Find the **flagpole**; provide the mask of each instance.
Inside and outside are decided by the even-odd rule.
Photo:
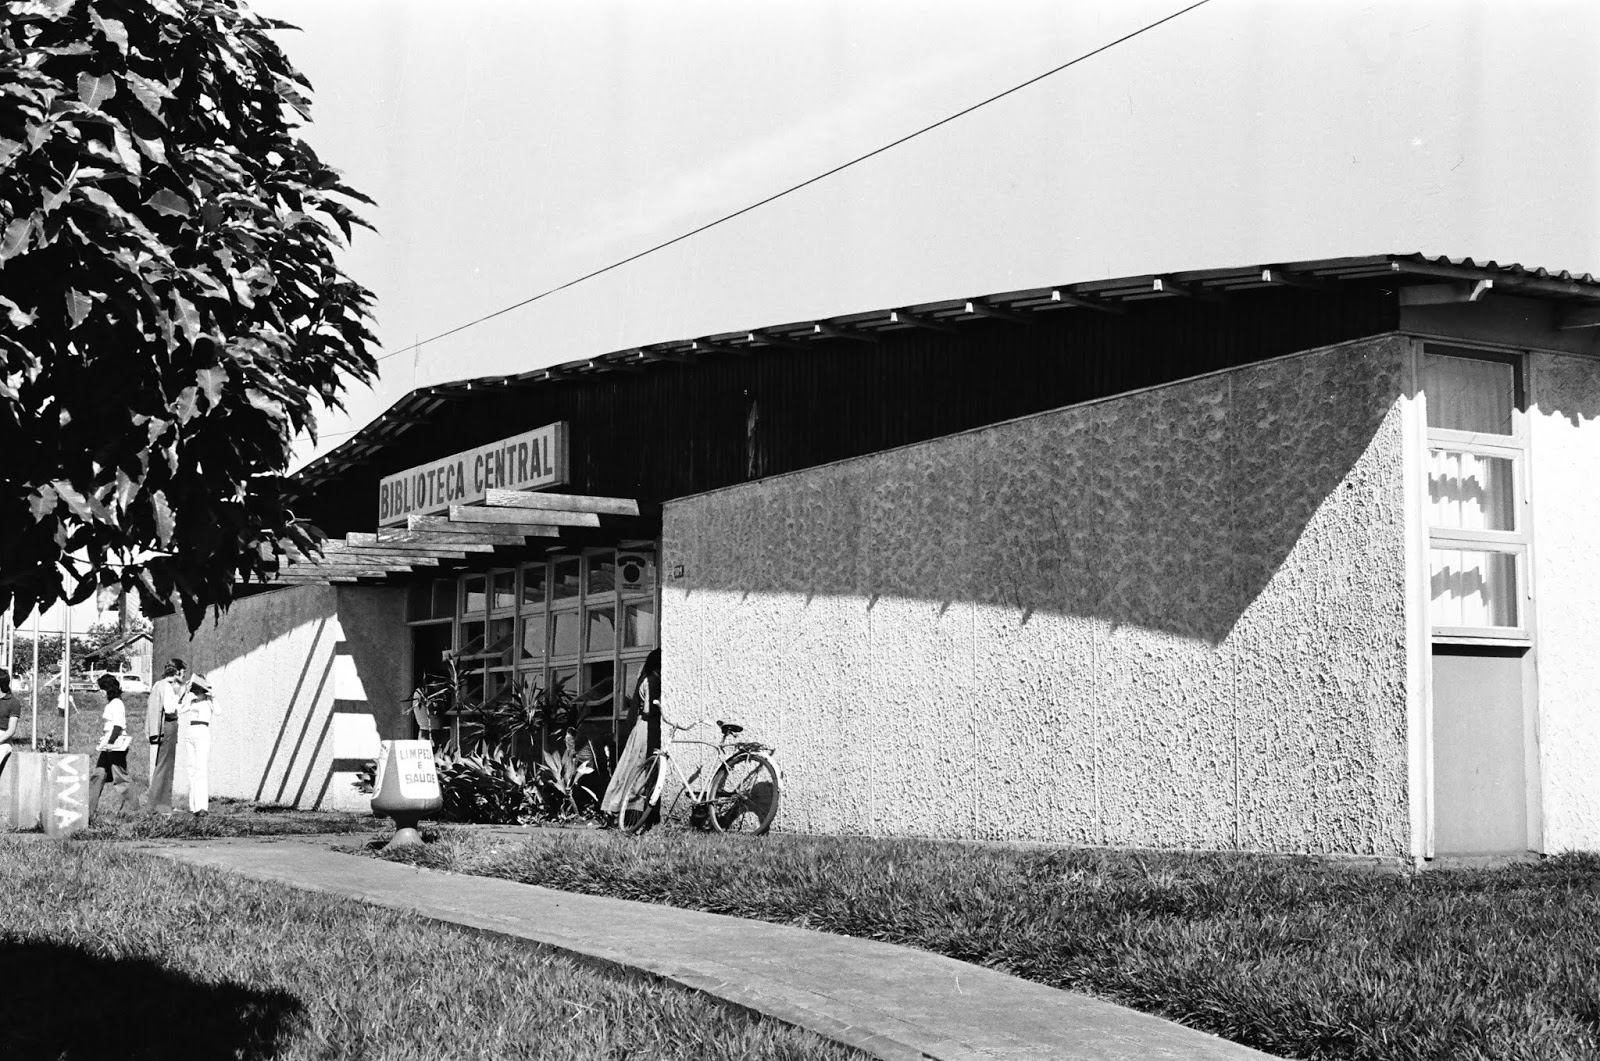
[[[64,614],[63,623],[60,683],[60,703],[63,722],[62,753],[66,753],[69,747],[71,698],[69,693],[71,657],[71,603],[65,603],[63,610]]]
[[[30,687],[32,706],[32,725],[30,731],[30,746],[37,751],[37,734],[39,671],[40,629],[40,612],[36,609],[33,614],[33,638]]]

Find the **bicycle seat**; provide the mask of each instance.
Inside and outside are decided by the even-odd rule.
[[[729,737],[734,736],[742,732],[744,728],[742,725],[727,723],[718,720],[718,724],[724,737]]]

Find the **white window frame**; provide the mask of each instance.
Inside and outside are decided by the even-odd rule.
[[[1506,435],[1429,427],[1426,386],[1423,387],[1425,443],[1424,462],[1431,467],[1433,449],[1506,459],[1511,462],[1514,531],[1474,530],[1433,526],[1431,522],[1431,502],[1425,501],[1425,518],[1428,536],[1428,575],[1431,580],[1433,550],[1437,548],[1488,551],[1513,555],[1517,625],[1508,627],[1443,625],[1430,619],[1432,640],[1441,643],[1526,646],[1532,643],[1532,572],[1529,560],[1531,514],[1528,481],[1526,394],[1527,390],[1527,360],[1524,353],[1484,349],[1451,342],[1424,339],[1419,367],[1425,369],[1427,354],[1491,361],[1512,365],[1514,394],[1511,433]],[[1431,482],[1431,473],[1424,473],[1425,491]]]

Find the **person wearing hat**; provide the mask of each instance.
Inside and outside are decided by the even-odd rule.
[[[184,659],[172,658],[164,665],[162,678],[151,689],[146,708],[146,728],[152,759],[144,809],[147,813],[163,813],[172,811],[172,787],[179,736],[178,707],[189,681],[188,667]]]
[[[211,737],[211,726],[214,719],[216,706],[209,681],[202,675],[195,674],[190,677],[187,686],[178,703],[179,722],[182,726],[184,750],[187,766],[189,808],[197,817],[208,813],[209,796],[208,765]]]

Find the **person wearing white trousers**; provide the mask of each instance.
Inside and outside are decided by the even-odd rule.
[[[208,814],[209,798],[208,763],[211,740],[211,726],[215,717],[216,706],[209,681],[201,675],[193,675],[179,703],[178,714],[183,733],[184,756],[187,764],[188,796],[190,810],[197,816]]]

